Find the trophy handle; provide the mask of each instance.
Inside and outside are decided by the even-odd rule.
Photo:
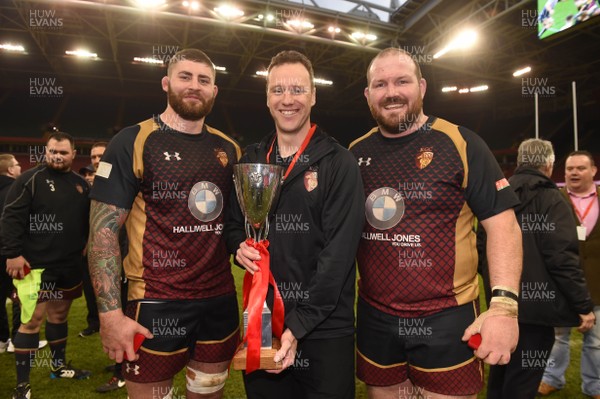
[[[262,239],[267,239],[269,230],[269,215],[267,215],[264,226],[262,230],[263,236],[264,238]]]
[[[249,224],[247,217],[245,217],[245,223],[244,221],[245,226],[246,236],[252,238],[256,242],[263,241],[261,240],[267,239],[269,230],[269,221],[267,215],[264,225],[259,228],[258,232],[250,222]]]
[[[256,243],[256,232],[254,228],[248,221],[247,217],[245,215],[245,219],[244,226],[245,224],[246,237],[252,238]]]

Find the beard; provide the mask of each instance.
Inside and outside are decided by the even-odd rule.
[[[46,163],[47,167],[53,170],[60,172],[67,172],[71,171],[72,161],[68,161],[68,162],[64,160],[60,163],[54,162],[56,161],[51,158],[46,157]]]
[[[369,107],[372,115],[381,129],[390,134],[400,134],[414,127],[418,126],[419,120],[423,107],[423,101],[421,96],[419,95],[416,101],[411,105],[408,108],[404,114],[398,114],[385,117],[379,110],[379,109],[391,104],[401,104],[402,102],[399,97],[394,97],[388,98],[381,104],[379,108],[369,103]]]
[[[202,119],[211,112],[214,104],[215,96],[203,101],[200,92],[190,92],[179,94],[172,91],[170,84],[168,85],[168,102],[171,107],[182,119],[190,121],[197,121]],[[184,101],[184,94],[196,93],[200,100],[198,104],[189,104]]]

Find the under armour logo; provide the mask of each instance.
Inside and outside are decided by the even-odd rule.
[[[178,161],[182,160],[181,159],[180,154],[177,152],[174,153],[174,155],[169,154],[169,152],[165,152],[163,153],[165,156],[165,160],[170,161],[171,159],[171,157],[173,157]]]
[[[57,191],[55,190],[54,181],[52,180],[46,179],[46,182],[49,186],[51,191]]]
[[[134,367],[130,367],[130,363],[128,362],[126,362],[126,372],[128,373],[131,371],[133,371],[135,375],[139,375],[139,365],[135,365]]]
[[[366,166],[370,166],[370,162],[372,158],[370,157],[369,157],[365,160],[364,161],[363,157],[359,157],[361,158],[358,158],[358,165],[361,166],[362,166],[363,162]]]

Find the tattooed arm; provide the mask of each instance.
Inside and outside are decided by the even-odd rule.
[[[104,351],[113,359],[120,363],[123,359],[123,353],[126,352],[129,359],[138,359],[133,350],[133,341],[135,333],[141,333],[147,338],[152,338],[152,334],[145,328],[123,314],[120,294],[121,290],[121,257],[118,239],[119,231],[128,215],[128,210],[98,201],[92,199],[90,214],[90,236],[88,245],[88,259],[91,280],[95,291],[101,326],[100,332]]]
[[[88,252],[90,275],[96,293],[98,310],[101,313],[122,309],[120,296],[121,284],[121,257],[118,240],[119,231],[128,215],[128,210],[94,200],[92,200],[90,215],[90,236]]]

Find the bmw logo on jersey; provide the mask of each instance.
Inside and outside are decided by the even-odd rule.
[[[365,210],[366,218],[369,224],[376,229],[381,230],[386,230],[395,226],[400,222],[404,214],[405,208],[404,200],[401,194],[393,188],[385,187],[374,190],[368,197],[365,204]]]
[[[203,222],[209,222],[217,218],[220,214],[223,208],[223,195],[219,187],[213,183],[205,181],[196,183],[192,188],[188,200],[188,207],[195,218]]]

